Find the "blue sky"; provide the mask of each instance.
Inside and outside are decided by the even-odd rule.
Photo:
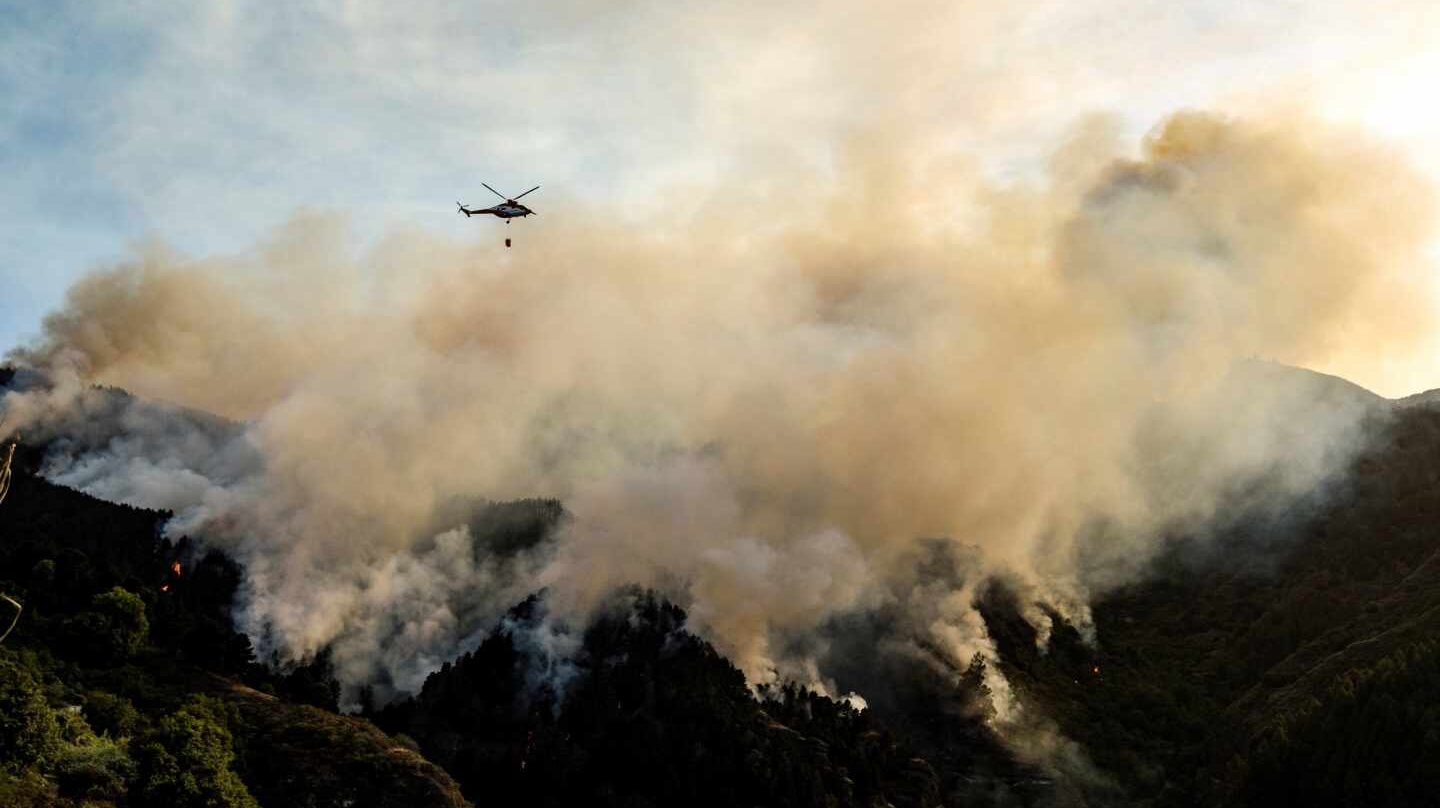
[[[1077,117],[1097,111],[1115,114],[1133,139],[1175,108],[1203,106],[1239,112],[1289,103],[1385,137],[1429,172],[1440,166],[1440,125],[1426,97],[1440,81],[1440,17],[1423,2],[1154,2],[1139,0],[872,4],[621,2],[450,3],[48,2],[0,2],[0,349],[33,335],[70,283],[92,267],[124,259],[135,243],[155,238],[196,255],[243,251],[299,209],[346,213],[357,250],[395,227],[419,227],[474,238],[478,228],[453,214],[452,201],[487,202],[481,181],[515,192],[543,182],[537,208],[560,199],[619,203],[637,222],[657,186],[703,186],[718,175],[770,160],[822,159],[835,135],[889,115],[944,133],[994,175],[1022,179],[1040,172],[1046,156]]]

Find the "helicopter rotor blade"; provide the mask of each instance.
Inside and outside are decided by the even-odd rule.
[[[541,186],[535,186],[535,187],[519,195],[510,201],[515,201],[520,199],[532,192],[539,189]]]
[[[501,194],[493,188],[482,182],[482,185],[503,200],[508,201],[508,198]]]

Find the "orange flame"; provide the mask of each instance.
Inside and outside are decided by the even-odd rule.
[[[160,592],[164,593],[168,592],[170,588],[169,584],[163,584],[160,588]]]
[[[177,560],[172,563],[170,568],[173,574],[178,577],[181,575],[182,569],[181,563]]]

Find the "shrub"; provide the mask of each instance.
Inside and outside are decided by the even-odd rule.
[[[53,757],[60,743],[60,731],[54,714],[47,703],[40,685],[32,673],[13,658],[0,657],[0,769],[18,773],[33,765],[43,765]]]
[[[103,691],[91,691],[85,694],[84,714],[90,725],[97,732],[109,735],[114,738],[128,737],[134,735],[139,726],[140,715],[128,698]]]
[[[63,747],[53,768],[55,778],[65,796],[96,800],[117,800],[125,796],[127,783],[134,778],[136,771],[135,763],[122,743],[92,735],[86,742]]]
[[[139,762],[138,792],[144,803],[182,808],[258,808],[258,804],[231,767],[234,760],[233,738],[227,726],[223,706],[209,699],[196,699],[174,714],[165,718],[137,754]]]
[[[37,772],[31,769],[20,775],[10,775],[0,768],[0,806],[7,808],[59,808],[70,805],[58,797],[55,787]]]
[[[100,618],[97,625],[98,631],[95,638],[112,658],[123,659],[135,655],[148,639],[149,627],[144,603],[138,595],[118,586],[95,597],[92,603],[92,613]]]

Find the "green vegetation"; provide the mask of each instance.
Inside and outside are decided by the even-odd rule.
[[[89,691],[82,706],[63,703],[74,692],[53,674],[74,675],[76,669],[42,655],[0,649],[0,806],[67,805],[200,806],[207,808],[248,808],[257,805],[233,769],[234,749],[224,703],[195,696],[184,707],[155,721],[137,711],[126,698],[104,691]],[[139,651],[145,615],[132,609],[139,599],[117,588],[95,599],[105,614],[115,611],[118,621],[103,636],[117,640],[116,648]],[[97,734],[86,715],[94,715],[101,731]]]
[[[0,657],[0,765],[11,774],[53,763],[60,746],[58,723],[35,677],[27,667],[10,658]]]
[[[46,676],[34,655],[0,651],[0,806],[121,804],[140,782],[130,737],[96,733],[78,707],[53,705],[47,692],[60,692],[64,686]],[[148,801],[142,798],[127,802],[134,805],[179,804],[165,801]],[[244,802],[220,802],[213,805],[248,805]]]
[[[1280,718],[1261,734],[1248,762],[1249,774],[1245,781],[1245,801],[1251,804],[1296,804],[1313,806],[1378,805],[1410,806],[1431,803],[1440,793],[1440,644],[1426,640],[1382,658],[1374,667],[1350,670],[1331,686],[1324,699],[1307,709]]]
[[[452,780],[413,752],[394,753],[400,745],[364,722],[334,714],[338,691],[326,657],[286,669],[257,666],[249,641],[232,628],[230,614],[240,578],[239,567],[219,553],[198,553],[188,540],[174,543],[158,538],[165,514],[104,503],[20,472],[0,514],[0,588],[25,603],[24,619],[0,648],[0,807],[246,808],[261,805],[439,806],[457,808],[465,804]],[[257,692],[241,683],[325,705],[332,711],[297,706]]]
[[[70,619],[67,627],[73,635],[73,648],[100,663],[118,663],[126,661],[140,651],[148,638],[149,628],[145,604],[138,596],[118,586],[94,597],[90,609]]]
[[[981,604],[1015,690],[1054,718],[1111,780],[1126,789],[1128,805],[1433,805],[1440,717],[1434,640],[1440,617],[1440,409],[1415,407],[1375,425],[1375,441],[1346,482],[1278,514],[1237,518],[1205,538],[1176,536],[1147,580],[1110,593],[1092,606],[1100,643],[1090,648],[1061,620],[1044,655],[1035,649],[1033,632],[1018,616],[1018,606],[1000,586]]]
[[[228,726],[238,718],[233,707],[201,696],[175,713],[164,717],[144,741],[138,750],[139,775],[134,786],[142,802],[179,808],[253,808],[257,803],[232,768],[235,758],[233,737]]]
[[[223,697],[239,711],[238,733],[245,738],[239,766],[256,799],[264,806],[313,805],[460,808],[466,804],[455,781],[415,750],[413,741],[386,735],[365,719],[341,716],[309,705],[291,704],[242,686],[231,686]]]

